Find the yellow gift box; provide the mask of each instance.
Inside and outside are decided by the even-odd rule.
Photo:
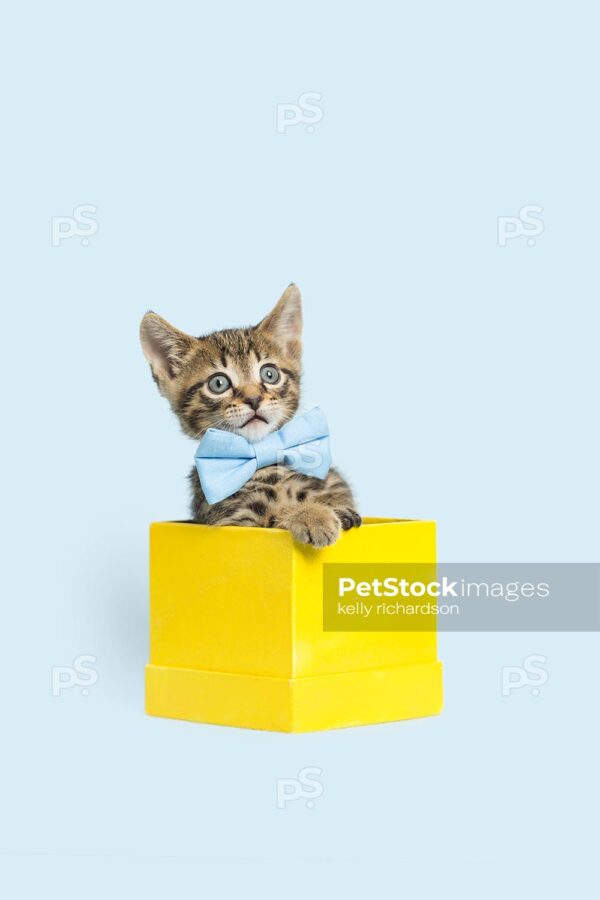
[[[442,706],[442,676],[434,631],[349,632],[323,630],[323,567],[325,563],[429,563],[435,561],[435,526],[433,522],[370,518],[359,528],[344,533],[335,545],[319,550],[296,543],[287,530],[203,525],[184,522],[162,522],[151,525],[150,556],[150,661],[146,668],[146,711],[152,715],[217,724],[286,732],[301,732],[376,723],[438,714]]]

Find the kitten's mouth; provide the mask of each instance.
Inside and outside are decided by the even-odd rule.
[[[251,418],[246,421],[241,427],[244,428],[248,425],[257,422],[261,422],[265,424],[268,424],[266,419],[261,416],[255,413]]]

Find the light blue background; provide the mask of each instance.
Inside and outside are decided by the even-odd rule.
[[[186,474],[193,450],[155,389],[137,343],[138,319],[150,307],[191,333],[258,321],[293,278],[305,297],[306,406],[318,403],[329,413],[337,461],[353,480],[363,513],[437,519],[442,560],[592,561],[597,558],[598,152],[598,16],[593,2],[251,3],[62,2],[5,4],[0,32],[3,95],[1,280],[4,396],[3,473],[2,772],[1,881],[8,897],[307,897],[345,896],[588,897],[596,845],[598,642],[592,635],[442,635],[447,707],[439,718],[306,736],[273,735],[147,718],[143,712],[143,667],[147,657],[147,526],[150,520],[186,516]],[[276,809],[275,781],[308,766],[322,767],[324,792],[311,810],[301,801]],[[83,203],[96,205],[99,229],[85,247],[77,237],[51,247],[49,221]],[[526,688],[501,696],[501,669],[535,653],[547,656],[548,680],[537,697]],[[323,117],[311,135],[302,124],[277,133],[276,106],[311,90],[322,94]],[[97,656],[98,681],[85,697],[78,687],[51,697],[51,666],[69,665],[80,653]],[[541,205],[544,231],[530,247],[523,238],[498,246],[496,220],[529,204]],[[366,462],[360,435],[378,434],[379,456]]]

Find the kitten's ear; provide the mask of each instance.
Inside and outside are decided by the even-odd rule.
[[[256,328],[270,336],[278,343],[284,347],[290,355],[299,355],[301,348],[302,322],[302,307],[300,289],[292,282],[284,292],[274,308],[259,324]]]
[[[179,373],[186,357],[197,343],[196,339],[178,330],[165,320],[153,312],[148,312],[144,317],[140,325],[140,339],[144,354],[152,369],[153,373],[157,380],[172,379]]]

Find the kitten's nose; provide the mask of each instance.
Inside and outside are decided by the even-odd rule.
[[[260,404],[262,398],[259,395],[254,397],[246,397],[244,400],[245,403],[251,406],[251,408],[255,411],[257,410]]]

